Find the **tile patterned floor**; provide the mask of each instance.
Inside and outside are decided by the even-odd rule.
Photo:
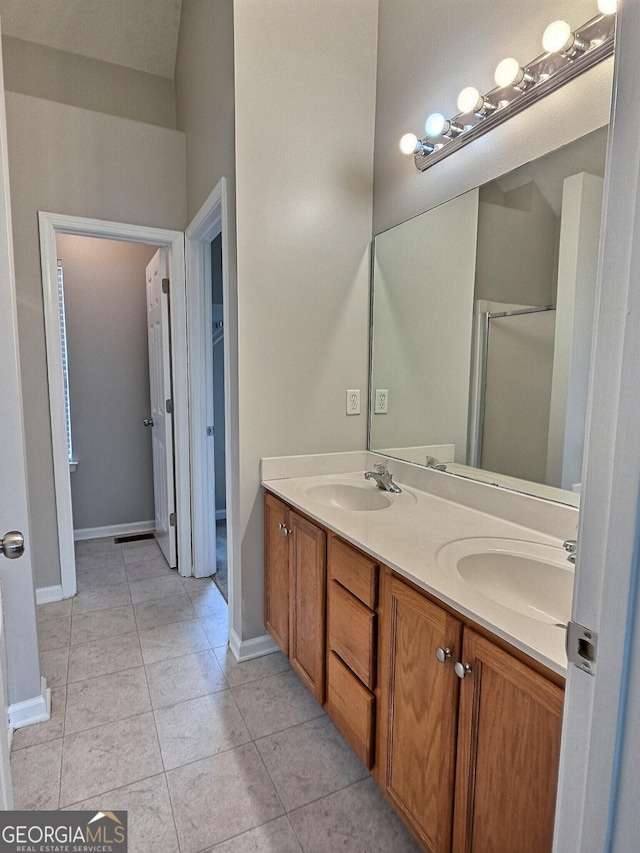
[[[52,720],[14,732],[12,766],[17,809],[127,809],[130,831],[129,853],[332,853],[403,853],[419,849],[336,729],[279,652],[238,665],[227,647],[226,603],[211,580],[182,579],[167,567],[154,541],[117,544],[109,539],[77,543],[78,595],[73,599],[37,607],[42,669],[52,690]]]

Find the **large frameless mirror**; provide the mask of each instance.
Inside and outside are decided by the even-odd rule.
[[[600,227],[607,127],[603,127],[545,156],[378,235],[374,240],[369,448],[383,454],[573,504],[579,500]]]

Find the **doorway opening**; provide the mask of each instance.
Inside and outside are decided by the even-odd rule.
[[[183,233],[40,212],[39,216],[45,314],[45,323],[56,501],[62,588],[49,588],[38,592],[38,603],[76,594],[74,530],[65,411],[65,397],[60,324],[57,259],[59,254],[58,243],[66,236],[98,238],[146,246],[151,254],[161,248],[166,266],[157,273],[161,288],[165,278],[173,283],[171,309],[166,318],[171,360],[168,380],[172,390],[165,400],[169,400],[174,451],[171,455],[175,476],[175,533],[178,570],[184,577],[192,574],[191,549],[191,508],[190,504],[186,310]],[[125,320],[117,317],[112,324],[113,329]],[[117,380],[111,384],[117,391]],[[150,526],[156,527],[155,519]]]
[[[224,383],[225,369],[224,346],[224,298],[222,244],[222,232],[211,241],[211,346],[212,422],[209,427],[213,444],[213,452],[208,452],[213,462],[211,477],[214,483],[214,509],[216,564],[215,582],[226,601],[228,601],[226,494],[225,421],[225,396]]]

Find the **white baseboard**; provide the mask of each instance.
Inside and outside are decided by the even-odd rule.
[[[227,513],[226,512],[226,508],[224,509],[220,509],[215,511],[215,519],[218,520],[226,520]]]
[[[242,662],[266,655],[280,650],[278,646],[269,634],[243,641],[233,629],[229,636],[229,646],[237,661]]]
[[[74,530],[74,540],[77,541],[101,538],[133,535],[155,531],[155,521],[144,521],[100,527],[79,529]]]
[[[36,591],[36,603],[37,605],[49,603],[62,600],[63,598],[63,594],[62,585],[55,585],[53,586],[37,588]]]
[[[32,724],[49,720],[51,712],[51,690],[47,687],[45,678],[41,676],[41,693],[33,698],[16,703],[10,704],[8,709],[10,726],[14,729],[21,728]]]

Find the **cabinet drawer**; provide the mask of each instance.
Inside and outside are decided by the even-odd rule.
[[[341,584],[368,607],[373,610],[377,607],[378,589],[378,566],[374,561],[333,535],[329,542],[329,555],[330,577]]]
[[[344,662],[370,690],[375,687],[376,663],[376,614],[333,580],[329,585],[329,648],[337,653]]]
[[[329,654],[328,667],[327,712],[366,767],[370,770],[374,763],[374,744],[375,698],[333,652]]]

